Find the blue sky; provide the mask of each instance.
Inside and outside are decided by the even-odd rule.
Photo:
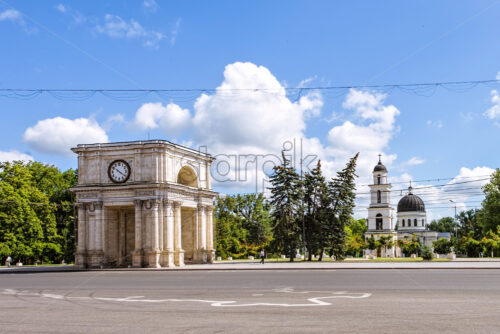
[[[99,95],[80,101],[65,101],[47,93],[29,100],[0,97],[0,110],[4,120],[0,126],[0,159],[29,158],[55,164],[63,169],[76,167],[76,159],[67,148],[87,140],[122,141],[155,138],[167,139],[189,146],[207,145],[210,153],[217,154],[278,153],[283,141],[303,138],[304,150],[321,158],[327,175],[332,175],[357,151],[361,152],[359,169],[360,185],[368,182],[380,151],[394,182],[448,178],[444,183],[479,178],[499,165],[498,144],[500,140],[500,84],[482,85],[460,92],[438,88],[432,96],[425,97],[397,90],[359,90],[339,92],[304,92],[300,101],[293,93],[285,96],[283,87],[304,87],[431,82],[495,79],[500,71],[500,44],[496,35],[500,28],[500,2],[487,0],[471,1],[185,1],[149,1],[107,1],[66,2],[54,1],[0,1],[0,88],[125,89],[161,88],[177,89],[226,87],[229,91],[202,93],[150,95],[130,101],[120,101]],[[460,201],[461,208],[478,206],[479,197],[445,196],[440,187],[426,200],[436,205],[435,216],[449,214],[449,199]],[[216,190],[229,193],[254,191],[261,173],[246,182],[216,183]],[[269,88],[273,93],[231,93],[231,88]],[[423,186],[443,183],[438,180],[416,183]],[[405,184],[394,184],[397,190]],[[393,203],[400,197],[393,194]]]

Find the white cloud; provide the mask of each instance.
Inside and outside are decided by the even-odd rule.
[[[8,20],[11,21],[18,21],[22,20],[22,17],[19,11],[13,9],[9,9],[0,13],[0,21]]]
[[[493,120],[500,119],[500,96],[498,91],[497,90],[493,90],[490,92],[491,96],[491,101],[493,104],[493,106],[487,110],[484,114],[484,116],[488,117],[488,118]]]
[[[104,23],[96,25],[96,31],[99,33],[104,34],[112,38],[140,39],[144,41],[144,45],[155,48],[158,48],[160,41],[166,37],[160,32],[152,30],[146,30],[140,23],[133,19],[127,22],[118,15],[106,14],[104,18]]]
[[[0,13],[0,22],[3,21],[9,21],[18,25],[21,26],[26,33],[31,34],[37,32],[37,28],[30,27],[28,26],[23,18],[23,17],[22,13],[17,10],[13,9],[8,9]]]
[[[191,117],[189,110],[183,109],[176,104],[170,103],[164,106],[160,103],[144,103],[137,111],[132,126],[137,129],[143,130],[159,128],[169,134],[177,134],[190,125]]]
[[[33,161],[34,159],[33,157],[27,154],[19,152],[20,151],[15,150],[11,150],[9,151],[0,151],[0,162],[15,161]]]
[[[175,44],[180,27],[181,23],[181,18],[178,18],[175,23],[171,31],[170,36],[170,44],[173,45]]]
[[[303,138],[306,125],[304,119],[308,113],[316,114],[323,104],[320,93],[312,93],[302,97],[298,102],[292,102],[286,96],[285,89],[267,68],[250,63],[237,62],[227,65],[224,71],[224,80],[213,95],[202,94],[197,100],[194,106],[195,115],[193,121],[197,135],[197,141],[201,144],[207,145],[209,149],[221,153],[266,153],[271,152],[279,154],[285,141]],[[248,88],[257,88],[261,90],[248,90]]]
[[[429,120],[426,122],[427,126],[431,127],[435,127],[438,128],[438,129],[443,127],[443,124],[441,120],[437,120],[433,121],[434,120]]]
[[[496,77],[496,80],[500,80],[500,71],[499,71]]]
[[[56,10],[57,10],[62,13],[64,13],[68,10],[67,9],[64,5],[60,3],[61,4],[59,4],[55,6]]]
[[[44,153],[67,155],[69,156],[73,153],[69,150],[78,144],[101,143],[108,142],[108,137],[104,129],[92,118],[79,118],[73,120],[61,117],[39,120],[36,125],[27,129],[23,136],[23,142],[27,144],[35,150]]]
[[[419,165],[425,163],[425,160],[417,157],[413,157],[406,162],[403,164],[410,166]]]
[[[143,6],[147,9],[153,12],[155,12],[158,8],[159,6],[155,0],[144,0],[143,2]]]

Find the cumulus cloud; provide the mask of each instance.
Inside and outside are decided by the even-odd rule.
[[[61,4],[56,5],[55,8],[57,10],[62,13],[65,13],[67,10],[66,6],[60,3]]]
[[[28,154],[22,153],[16,150],[12,150],[8,151],[0,151],[0,162],[21,161],[30,161],[34,160],[34,158]]]
[[[405,165],[412,166],[419,165],[425,163],[425,160],[417,157],[412,157],[412,158],[408,160],[408,161],[404,163]]]
[[[490,92],[491,96],[491,103],[493,103],[493,106],[487,110],[484,114],[487,118],[494,120],[500,120],[500,95],[498,91],[497,90],[493,90]]]
[[[158,8],[159,6],[155,0],[144,0],[143,3],[144,8],[145,8],[153,12],[155,12]]]
[[[73,120],[61,117],[39,120],[36,125],[28,128],[24,133],[23,138],[23,142],[27,144],[32,148],[37,151],[44,153],[66,155],[72,155],[70,149],[78,144],[100,143],[109,142],[108,137],[104,129],[92,118],[79,118]]]
[[[197,100],[194,106],[195,115],[193,121],[197,135],[197,141],[204,144],[218,152],[260,153],[277,152],[281,151],[283,142],[304,137],[304,132],[306,125],[304,119],[308,113],[317,114],[323,103],[319,93],[312,93],[302,97],[298,102],[292,102],[287,98],[285,89],[271,72],[267,68],[250,63],[237,62],[226,66],[223,81],[214,94],[202,94]],[[247,90],[251,87],[260,90]]]
[[[96,30],[97,32],[108,36],[112,38],[140,39],[144,41],[144,45],[155,48],[158,48],[160,41],[165,38],[164,34],[158,31],[145,29],[140,23],[133,19],[127,21],[121,18],[120,16],[111,14],[106,14],[104,18],[104,23],[96,25]]]
[[[5,21],[9,21],[18,25],[23,28],[24,31],[29,34],[37,32],[37,29],[33,27],[28,26],[24,19],[23,20],[23,15],[18,10],[12,9],[8,9],[0,13],[0,22]]]
[[[181,23],[181,19],[179,17],[174,24],[174,25],[170,33],[170,44],[173,45],[175,44],[180,28]]]
[[[164,106],[160,103],[145,103],[136,111],[135,118],[132,124],[134,128],[141,130],[145,130],[159,128],[168,134],[177,134],[189,126],[191,122],[191,116],[188,109],[184,109],[174,103],[170,103]]]
[[[432,127],[438,128],[438,129],[443,127],[443,124],[441,120],[437,120],[433,121],[434,120],[429,120],[426,122],[427,126]]]

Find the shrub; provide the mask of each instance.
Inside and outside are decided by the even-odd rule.
[[[432,260],[434,256],[432,250],[427,246],[423,246],[421,251],[421,255],[423,259],[423,260],[428,261]]]

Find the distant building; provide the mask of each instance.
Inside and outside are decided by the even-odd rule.
[[[386,167],[382,163],[379,154],[379,163],[374,167],[373,174],[373,183],[370,187],[371,199],[368,211],[366,239],[373,237],[378,240],[383,236],[391,238],[393,246],[374,250],[365,249],[365,254],[381,257],[398,257],[402,256],[401,250],[397,245],[397,241],[406,238],[412,239],[412,235],[417,236],[421,244],[432,247],[432,243],[440,238],[450,238],[449,234],[446,235],[441,233],[426,230],[427,219],[425,205],[422,199],[413,193],[411,182],[406,195],[399,200],[397,207],[397,218],[394,222],[393,208],[390,202],[390,194],[392,186],[388,181],[388,172]]]

